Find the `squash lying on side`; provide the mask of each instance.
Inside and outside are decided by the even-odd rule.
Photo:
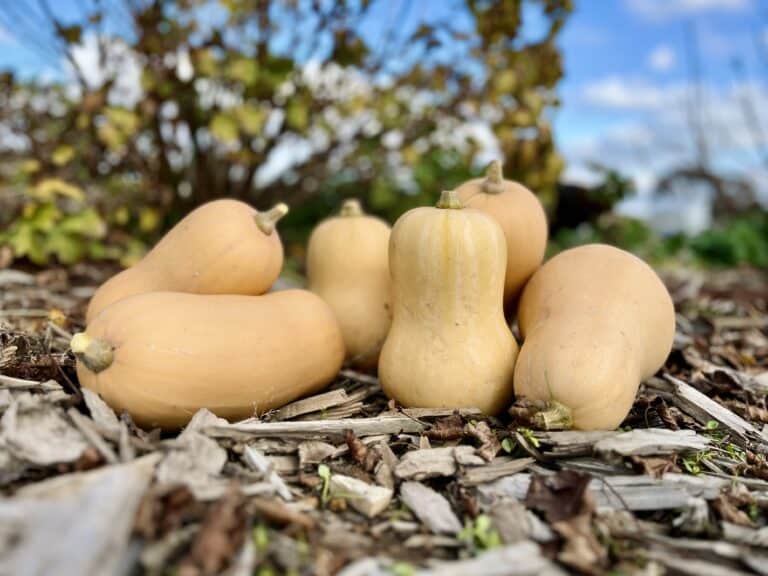
[[[548,226],[545,212],[537,196],[521,184],[503,178],[501,165],[497,160],[490,164],[485,178],[473,179],[459,186],[456,191],[461,201],[468,207],[478,209],[492,216],[500,225],[505,235],[507,246],[507,259],[504,298],[507,308],[513,307],[525,283],[541,264],[544,257],[548,234]]]
[[[344,346],[339,326],[330,307],[315,294],[303,290],[287,290],[259,296],[199,295],[168,292],[145,293],[124,299],[107,308],[90,323],[86,331],[73,337],[71,347],[77,358],[77,372],[82,385],[98,393],[117,411],[127,410],[138,424],[147,427],[177,428],[185,425],[197,410],[204,407],[225,418],[241,419],[279,407],[304,395],[318,391],[334,379],[344,360]]]
[[[476,407],[489,414],[497,413],[509,403],[513,392],[512,379],[518,346],[504,319],[502,300],[506,263],[506,244],[502,230],[492,218],[480,211],[463,208],[454,192],[443,192],[436,208],[424,207],[411,210],[398,219],[393,229],[390,244],[390,267],[393,285],[394,307],[393,322],[381,353],[379,364],[379,378],[384,392],[404,406],[446,408]]]
[[[288,207],[281,203],[266,212],[258,212],[247,204],[236,200],[224,199],[204,204],[189,214],[164,236],[160,241],[140,262],[111,278],[97,290],[90,302],[86,316],[87,323],[107,306],[130,295],[154,291],[174,291],[204,294],[231,294],[258,295],[267,291],[279,275],[283,261],[283,247],[275,228],[275,223],[288,212]]]
[[[324,220],[314,229],[309,239],[307,255],[307,275],[310,289],[324,299],[335,312],[341,326],[349,363],[360,368],[376,367],[381,347],[391,324],[391,286],[388,263],[389,225],[380,219],[364,214],[358,200],[351,199],[344,202],[339,215]]]
[[[536,272],[524,290],[520,303],[518,321],[524,340],[515,371],[515,391],[517,396],[549,403],[551,410],[536,414],[537,424],[547,428],[572,427],[582,430],[614,429],[622,422],[631,408],[641,381],[653,375],[664,363],[671,349],[675,331],[675,314],[671,297],[660,279],[648,265],[632,254],[607,245],[593,244],[567,250],[555,256]]]

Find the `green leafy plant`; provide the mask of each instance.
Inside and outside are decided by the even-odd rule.
[[[491,520],[488,516],[481,514],[476,517],[473,521],[468,522],[458,536],[460,540],[464,540],[472,546],[480,550],[485,550],[497,547],[501,545],[501,539],[498,532],[494,528]]]

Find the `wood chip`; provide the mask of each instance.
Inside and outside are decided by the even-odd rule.
[[[491,463],[487,465],[469,468],[465,470],[461,478],[462,483],[468,485],[476,485],[484,483],[491,482],[500,478],[521,472],[530,466],[536,461],[532,458],[522,458],[514,459],[507,457],[501,457],[496,459]]]
[[[393,493],[392,489],[370,484],[349,476],[338,474],[332,474],[330,482],[330,490],[332,497],[345,499],[350,506],[370,519],[376,516],[386,509],[392,499]]]
[[[92,420],[106,433],[110,435],[110,438],[115,439],[119,437],[121,427],[120,422],[114,411],[110,408],[98,394],[84,387],[81,391],[85,402],[91,415]]]
[[[169,485],[184,484],[200,499],[209,498],[211,491],[218,493],[229,484],[220,476],[227,459],[226,451],[213,440],[197,432],[193,431],[179,436],[175,441],[165,444],[170,450],[158,466],[156,475],[158,483]]]
[[[482,553],[475,558],[442,564],[432,569],[416,572],[417,576],[464,576],[471,575],[498,576],[564,576],[566,573],[554,563],[543,555],[539,546],[530,541],[523,541],[513,545],[490,550]]]
[[[316,439],[316,437],[343,437],[346,430],[351,429],[358,437],[383,434],[397,434],[402,432],[417,433],[423,431],[424,425],[414,419],[399,415],[382,415],[372,418],[358,418],[342,420],[328,420],[268,422],[250,422],[210,427],[205,431],[213,437],[279,437]]]
[[[0,501],[0,523],[3,527],[3,552],[0,556],[0,574],[48,574],[54,571],[57,576],[96,576],[121,573],[137,507],[151,479],[158,457],[153,455],[126,464],[106,467],[89,472],[65,475],[21,489],[13,498]]]
[[[592,480],[589,485],[599,510],[612,509],[628,509],[634,511],[646,511],[685,508],[690,498],[699,497],[709,500],[716,498],[722,489],[730,484],[727,480],[705,476],[693,476],[678,474],[668,474],[659,480],[648,476],[610,476]],[[480,485],[477,489],[480,496],[487,504],[495,499],[512,498],[522,500],[526,497],[530,480],[530,474],[520,473],[496,481],[492,483]]]
[[[77,461],[88,447],[88,443],[82,433],[69,422],[60,408],[45,402],[41,396],[33,396],[29,393],[23,393],[16,398],[0,419],[0,439],[14,457],[32,464],[43,466]]]
[[[119,460],[117,455],[109,444],[103,439],[98,430],[94,421],[83,415],[74,408],[70,408],[67,412],[68,415],[77,428],[94,448],[101,454],[106,462],[110,464],[116,464]]]
[[[314,440],[308,440],[300,443],[298,447],[299,468],[303,469],[310,466],[314,466],[333,456],[335,456],[338,450],[336,446],[325,442]]]
[[[712,420],[718,421],[722,426],[743,441],[751,440],[763,442],[765,441],[758,430],[753,427],[750,423],[700,392],[688,384],[666,373],[665,380],[653,378],[646,383],[647,389],[656,393],[703,425]]]
[[[608,437],[598,441],[594,446],[595,453],[604,456],[641,456],[663,454],[671,454],[705,450],[711,444],[708,439],[691,430],[670,430],[657,428],[655,429],[637,429]]]
[[[400,499],[429,530],[436,534],[446,534],[457,535],[462,529],[462,525],[446,498],[425,485],[418,482],[404,482],[400,488]]]
[[[466,462],[468,458],[473,457],[472,461],[478,465],[486,462],[473,454],[476,452],[472,446],[456,446],[412,451],[405,454],[401,459],[394,471],[396,476],[401,479],[410,479],[421,480],[426,478],[442,476],[453,476],[457,470],[458,461]]]
[[[293,402],[281,408],[272,414],[272,419],[278,421],[291,419],[301,415],[322,411],[335,406],[343,404],[350,399],[344,389],[336,389],[323,393],[319,394]]]
[[[249,467],[261,473],[268,482],[273,485],[277,494],[287,502],[293,499],[292,493],[278,473],[274,470],[273,465],[267,457],[251,446],[246,446],[243,457],[244,460]]]
[[[5,389],[17,391],[29,391],[52,392],[62,391],[63,389],[59,383],[53,380],[40,381],[17,378],[3,375],[0,375],[0,389]]]

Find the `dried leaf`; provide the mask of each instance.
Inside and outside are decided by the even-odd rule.
[[[477,450],[478,455],[488,462],[493,460],[501,449],[501,445],[495,434],[484,420],[476,423],[469,422],[465,428],[466,432],[480,442],[480,446]]]
[[[233,561],[242,544],[245,537],[247,518],[243,506],[244,498],[237,485],[233,484],[225,495],[210,508],[187,556],[179,565],[177,575],[182,576],[213,576],[220,573],[224,569]]]

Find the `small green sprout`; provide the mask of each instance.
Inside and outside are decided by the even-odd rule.
[[[321,501],[324,506],[329,500],[331,472],[328,466],[324,464],[319,464],[317,471],[318,475],[323,481],[321,493]]]
[[[458,536],[460,540],[463,540],[481,550],[484,550],[501,546],[501,540],[497,531],[493,528],[491,520],[487,515],[480,515],[472,522],[468,522]]]
[[[509,454],[513,453],[516,447],[516,443],[510,438],[508,437],[501,440],[501,446],[504,451]]]
[[[536,448],[540,448],[540,443],[538,439],[534,436],[534,432],[528,428],[521,427],[517,428],[517,432],[531,445]]]

